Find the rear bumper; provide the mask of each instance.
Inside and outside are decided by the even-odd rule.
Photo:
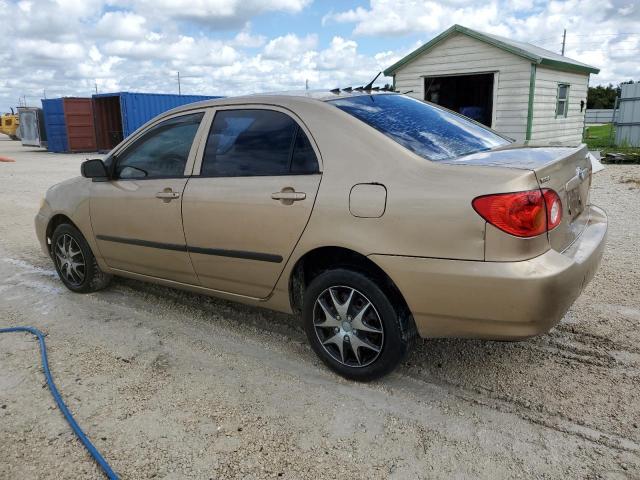
[[[404,296],[414,317],[419,334],[423,337],[457,337],[511,340],[525,338],[547,331],[558,323],[594,275],[601,261],[607,233],[607,218],[603,210],[591,205],[588,211],[589,221],[580,237],[562,253],[551,250],[533,259],[516,262],[490,262],[450,260],[381,255],[373,255],[369,257],[389,274]]]

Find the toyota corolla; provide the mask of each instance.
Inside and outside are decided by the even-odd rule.
[[[62,282],[73,292],[92,292],[105,287],[114,274],[300,315],[312,349],[334,371],[353,380],[370,380],[388,373],[405,357],[415,337],[457,337],[515,340],[546,332],[560,320],[598,268],[605,242],[608,221],[603,211],[588,202],[592,171],[586,147],[533,147],[516,144],[493,131],[450,111],[393,92],[332,92],[295,95],[270,95],[227,98],[183,106],[157,117],[121,143],[103,159],[87,160],[81,167],[82,176],[49,188],[36,219],[36,232],[44,252],[51,257]]]

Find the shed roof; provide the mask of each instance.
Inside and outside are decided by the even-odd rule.
[[[599,69],[555,53],[529,43],[512,40],[505,37],[478,31],[456,24],[454,25],[424,45],[409,54],[388,68],[383,72],[387,76],[391,76],[400,68],[422,54],[427,52],[447,38],[457,33],[463,34],[536,63],[550,68],[587,74],[592,73],[599,73]]]

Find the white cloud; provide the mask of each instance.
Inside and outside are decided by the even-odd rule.
[[[255,48],[262,47],[266,43],[267,39],[264,35],[255,35],[251,33],[251,25],[247,23],[244,28],[236,35],[231,43],[233,46],[243,48]]]
[[[132,8],[140,12],[148,12],[148,16],[155,16],[168,17],[174,19],[186,19],[199,22],[211,28],[232,29],[241,26],[255,16],[265,13],[278,11],[282,12],[295,13],[301,12],[313,0],[135,0],[131,1],[125,0],[112,0],[121,3],[124,8]]]
[[[416,2],[415,0],[372,0],[368,9],[360,7],[340,12],[330,13],[323,18],[323,23],[328,26],[333,22],[355,24],[354,35],[400,35],[410,33],[434,33],[446,29],[453,23],[462,23],[468,26],[487,30],[486,26],[500,15],[498,2],[494,0],[487,3],[461,0],[445,2],[437,1]]]
[[[17,54],[25,56],[31,61],[38,61],[39,58],[42,61],[56,60],[68,61],[79,60],[85,57],[85,49],[80,43],[72,42],[53,42],[48,40],[32,39],[24,39],[14,47]]]
[[[314,33],[301,38],[293,34],[286,34],[288,35],[278,37],[270,41],[264,48],[264,58],[277,59],[290,58],[315,48],[318,42],[318,37]]]
[[[620,32],[639,33],[640,11],[636,2],[628,0],[573,0],[544,2],[540,0],[492,0],[485,2],[466,0],[419,1],[401,0],[362,0],[360,7],[327,13],[322,20],[326,30],[321,37],[318,30],[294,34],[290,25],[283,22],[282,31],[268,38],[256,28],[258,15],[282,11],[292,23],[306,14],[312,0],[84,0],[21,0],[16,3],[0,0],[0,9],[3,13],[3,36],[11,39],[0,52],[0,112],[16,105],[19,96],[25,95],[36,106],[46,88],[47,96],[92,95],[96,82],[101,92],[124,90],[168,93],[177,91],[177,71],[181,76],[183,93],[226,95],[303,88],[308,79],[310,88],[329,88],[366,84],[376,74],[454,23],[535,43],[555,51],[559,49],[562,30],[567,27],[567,55],[602,68],[602,73],[591,80],[591,85],[640,78],[640,35],[601,35]],[[305,22],[316,21],[319,30],[322,2],[316,2],[314,16],[305,17]],[[386,45],[389,36],[407,40],[393,40],[398,49]],[[340,35],[329,34],[339,24]]]
[[[136,39],[143,38],[147,32],[145,26],[146,18],[140,15],[131,12],[111,11],[104,14],[97,23],[95,30],[97,34],[107,37],[114,37],[124,39]]]

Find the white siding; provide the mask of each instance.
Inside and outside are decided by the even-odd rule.
[[[531,143],[538,143],[579,144],[582,140],[589,74],[569,73],[550,69],[538,65],[536,76]],[[561,116],[556,118],[555,113],[557,97],[558,83],[569,84],[568,105],[567,117]],[[585,102],[583,112],[579,111],[581,99]]]
[[[398,69],[395,74],[395,87],[401,91],[414,90],[410,95],[424,101],[424,76],[430,76],[487,72],[496,72],[494,86],[494,121],[493,128],[499,132],[521,141],[525,140],[526,131],[531,65],[529,61],[463,34],[458,33],[446,39],[425,53]]]

